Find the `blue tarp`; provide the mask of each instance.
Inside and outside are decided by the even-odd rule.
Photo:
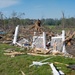
[[[0,31],[0,34],[5,34],[7,32]]]

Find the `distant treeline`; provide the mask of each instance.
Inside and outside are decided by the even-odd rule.
[[[23,26],[28,25],[33,25],[37,19],[33,19],[25,18],[25,13],[21,13],[13,12],[12,13],[10,17],[7,17],[7,15],[4,15],[1,11],[0,13],[0,29],[3,28],[4,29],[13,28],[17,25],[25,25]],[[45,18],[41,19],[41,25],[52,25],[62,27],[75,27],[75,18],[73,17],[69,18],[67,18],[55,19],[50,18],[44,19]]]

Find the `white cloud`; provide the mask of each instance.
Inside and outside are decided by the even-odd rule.
[[[5,8],[19,3],[19,0],[0,0],[0,8]]]

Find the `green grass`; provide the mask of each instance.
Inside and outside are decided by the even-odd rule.
[[[50,25],[52,26],[46,25],[47,26],[51,29],[55,28],[57,26]]]
[[[34,66],[30,67],[28,66],[32,64],[32,61],[40,61],[47,58],[51,57],[53,57],[45,62],[55,63],[53,62],[59,62],[64,64],[55,64],[56,66],[57,67],[61,69],[66,75],[71,75],[72,71],[73,73],[73,75],[75,75],[75,72],[73,71],[70,70],[72,69],[68,69],[65,65],[66,64],[75,64],[75,58],[71,58],[60,56],[51,56],[47,57],[35,56],[28,55],[25,53],[24,55],[16,56],[12,58],[10,56],[6,56],[2,53],[4,53],[4,50],[12,48],[16,50],[16,51],[20,51],[22,49],[14,46],[12,46],[5,44],[0,44],[0,75],[23,75],[21,74],[21,70],[27,75],[52,75],[52,71],[49,65],[38,66]],[[26,52],[25,50],[24,52]]]
[[[70,31],[73,31],[74,33],[75,29],[75,28],[64,28],[51,25],[52,26],[46,25],[46,27],[50,28],[50,30],[56,33],[61,33],[63,29],[64,30],[67,32]]]

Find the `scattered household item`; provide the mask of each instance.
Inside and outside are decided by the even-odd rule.
[[[73,70],[75,70],[75,64],[74,65],[70,65],[66,67],[69,68]]]
[[[33,62],[29,67],[34,66],[32,65],[36,65],[41,66],[45,64],[49,64],[49,62],[43,62],[50,59],[53,57],[49,58],[48,58],[41,61],[40,62],[34,61]]]
[[[49,64],[52,70],[53,75],[66,75],[60,70],[56,69],[56,68],[53,64],[52,62],[51,64]]]

